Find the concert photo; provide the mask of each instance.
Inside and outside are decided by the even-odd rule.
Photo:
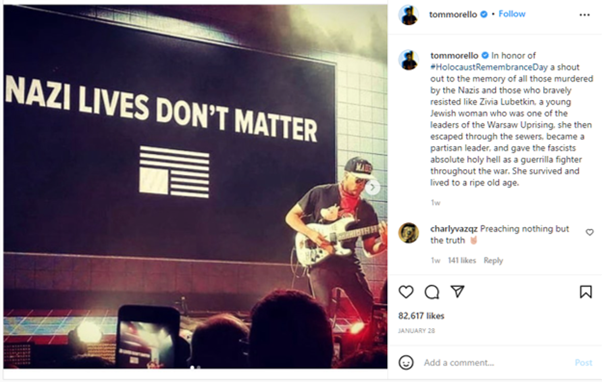
[[[4,10],[4,317],[4,369],[16,377],[30,369],[200,369],[199,373],[214,369],[387,369],[387,5],[229,5],[27,6],[5,5]]]

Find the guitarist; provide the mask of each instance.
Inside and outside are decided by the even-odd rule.
[[[316,186],[306,193],[286,215],[286,223],[296,231],[305,235],[317,245],[330,253],[334,252],[333,246],[319,233],[309,228],[306,224],[314,223],[329,224],[343,217],[352,217],[356,220],[347,230],[379,225],[378,233],[361,236],[365,255],[370,257],[384,253],[387,248],[387,226],[385,222],[378,223],[378,218],[371,204],[360,197],[368,181],[376,178],[372,174],[372,165],[365,159],[355,156],[346,163],[343,180],[339,183]],[[352,254],[345,256],[331,255],[319,263],[310,267],[308,274],[312,291],[316,299],[328,310],[332,289],[339,288],[344,290],[365,323],[370,321],[373,303],[373,295],[369,288],[358,257],[355,251],[356,239],[351,239],[342,243],[343,247],[351,249]]]

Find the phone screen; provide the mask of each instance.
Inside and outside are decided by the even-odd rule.
[[[128,368],[173,368],[175,365],[175,345],[174,341],[175,335],[170,328],[168,324],[143,322],[137,321],[121,321],[119,325],[120,337],[118,348],[117,363],[119,367]]]

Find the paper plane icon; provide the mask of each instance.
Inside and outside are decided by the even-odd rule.
[[[456,295],[457,298],[459,298],[461,294],[465,287],[464,285],[452,285],[451,287],[454,291]]]

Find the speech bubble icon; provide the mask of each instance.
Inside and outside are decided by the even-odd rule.
[[[439,299],[439,290],[437,286],[433,285],[429,285],[425,290],[425,294],[427,298],[432,299]]]

